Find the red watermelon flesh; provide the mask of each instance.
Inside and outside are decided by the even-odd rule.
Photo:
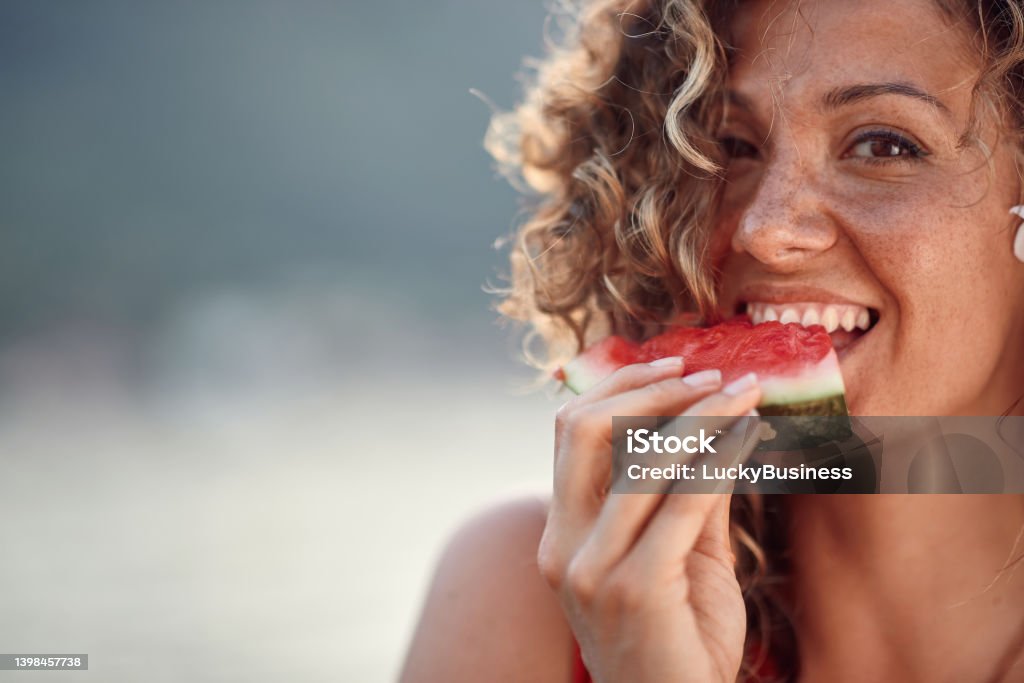
[[[784,324],[774,321],[753,325],[748,318],[742,317],[709,328],[677,327],[640,344],[615,336],[609,337],[588,348],[556,373],[556,377],[576,393],[582,393],[619,368],[633,363],[648,362],[671,355],[685,358],[685,375],[716,368],[722,371],[724,383],[753,372],[757,374],[762,391],[762,400],[759,409],[764,415],[846,415],[844,387],[837,357],[828,334],[822,326],[805,327],[796,323]]]

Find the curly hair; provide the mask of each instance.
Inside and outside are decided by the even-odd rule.
[[[577,5],[564,3],[554,11],[548,23],[561,29],[544,59],[534,63],[524,99],[514,110],[494,116],[484,144],[502,168],[534,201],[511,249],[511,285],[503,291],[499,311],[508,318],[530,324],[524,348],[531,363],[547,372],[610,332],[641,339],[680,315],[714,323],[716,280],[708,249],[721,183],[722,156],[714,137],[722,112],[723,85],[729,67],[728,18],[742,7],[743,0],[583,0]],[[740,678],[750,681],[760,668],[757,659],[770,652],[782,681],[796,679],[799,658],[785,597],[787,571],[785,510],[777,497],[737,496],[733,501],[731,532],[748,613],[748,646]],[[1019,141],[1024,135],[1024,11],[1019,0],[937,0],[950,22],[966,26],[977,46],[982,67],[973,89],[974,122],[983,106],[998,113]],[[973,123],[964,134],[963,145],[976,140]]]

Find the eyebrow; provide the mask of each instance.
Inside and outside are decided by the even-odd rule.
[[[833,89],[826,93],[822,100],[826,109],[834,109],[871,98],[888,95],[895,95],[904,96],[919,100],[931,105],[949,117],[953,115],[950,109],[935,96],[909,83],[901,82],[886,82],[882,83],[858,84]]]
[[[886,82],[882,83],[859,84],[834,88],[826,93],[822,100],[826,109],[834,109],[871,98],[888,95],[896,95],[910,97],[926,103],[936,108],[948,117],[952,117],[952,111],[935,96],[909,83],[901,82]],[[754,110],[752,101],[744,95],[734,90],[727,90],[726,99],[729,104],[750,111]]]

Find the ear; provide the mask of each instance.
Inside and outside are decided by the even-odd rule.
[[[1015,234],[1013,246],[1013,252],[1015,256],[1020,262],[1024,263],[1024,222],[1017,229]],[[1011,208],[1010,213],[1022,218],[1024,218],[1024,205],[1019,205]]]

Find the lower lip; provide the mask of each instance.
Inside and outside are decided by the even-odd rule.
[[[874,327],[866,331],[853,340],[841,347],[836,349],[837,355],[841,359],[848,355],[852,350],[860,346],[865,338],[869,336],[874,329]]]

